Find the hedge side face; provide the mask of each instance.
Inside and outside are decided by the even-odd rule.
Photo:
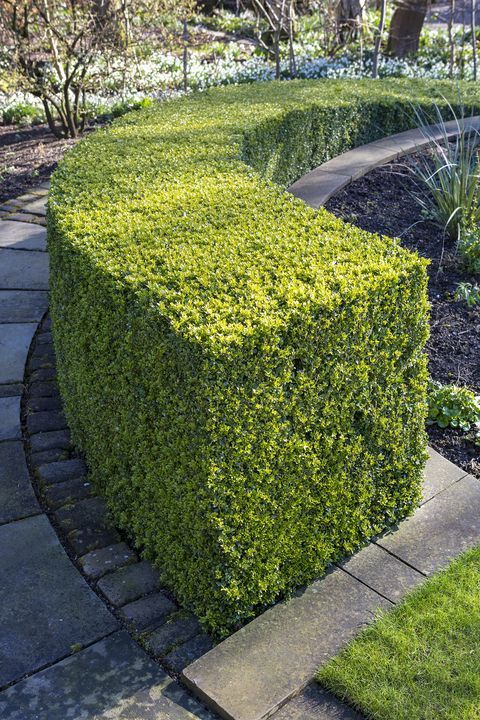
[[[425,456],[425,409],[427,313],[425,262],[390,239],[371,235],[307,207],[281,189],[316,164],[354,145],[411,125],[410,99],[428,107],[433,95],[446,93],[446,85],[397,82],[318,82],[276,83],[224,88],[166,103],[153,110],[134,113],[90,137],[71,151],[53,176],[48,219],[52,277],[52,314],[60,384],[71,429],[117,522],[156,563],[179,600],[197,612],[209,630],[223,635],[289,590],[318,576],[329,562],[345,554],[416,507]]]

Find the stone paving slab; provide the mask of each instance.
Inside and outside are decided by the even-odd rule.
[[[36,323],[10,323],[8,324],[0,324],[0,383],[10,383],[23,382],[26,361],[31,341],[36,329]]]
[[[318,684],[314,683],[303,690],[299,695],[273,715],[272,720],[362,720],[361,716],[327,692],[322,689]]]
[[[427,576],[444,567],[458,555],[480,543],[480,481],[472,476],[467,475],[426,503],[410,518],[402,522],[396,531],[378,540],[376,543]]]
[[[17,441],[0,443],[0,524],[40,513],[41,511],[31,484],[22,443]],[[0,403],[0,414],[2,412]]]
[[[23,383],[16,383],[0,384],[0,398],[17,396],[21,396],[24,388]]]
[[[318,208],[327,202],[328,199],[351,181],[351,177],[323,171],[321,166],[306,175],[305,175],[291,186],[287,190],[300,199],[313,208]]]
[[[374,142],[348,151],[328,161],[321,166],[323,172],[335,173],[337,175],[344,175],[353,180],[378,166],[386,163],[397,158],[399,154],[398,148],[393,145],[381,145]]]
[[[125,631],[119,631],[64,660],[18,683],[0,694],[0,717],[4,720],[194,720],[213,720],[212,715],[184,691],[154,662],[144,653]]]
[[[0,249],[0,289],[9,289],[48,290],[49,264],[48,253],[36,251],[21,252],[17,250],[7,249]]]
[[[0,290],[0,323],[10,323],[39,322],[46,311],[48,307],[48,293],[42,290],[36,291],[14,290]]]
[[[0,526],[0,605],[2,617],[2,631],[0,637],[0,687],[18,680],[26,673],[31,673],[70,654],[73,646],[89,644],[112,632],[118,627],[118,623],[70,562],[46,516],[40,515]]]
[[[31,214],[44,216],[46,215],[47,197],[43,196],[37,199],[27,203],[28,204],[23,205],[22,210],[26,212]]]
[[[422,498],[422,503],[426,502],[466,475],[468,474],[461,468],[452,463],[430,447],[428,450],[429,454],[424,474],[424,480]]]
[[[319,666],[335,655],[364,625],[374,619],[374,613],[378,608],[388,609],[392,607],[390,603],[340,569],[335,569],[287,602],[278,604],[271,608],[184,670],[181,678],[199,697],[208,701],[210,707],[229,720],[259,720],[266,717],[310,682]]]
[[[0,398],[0,441],[15,439],[21,439],[20,408],[20,404],[21,398],[18,396],[12,396],[10,397]]]
[[[406,593],[426,579],[424,575],[390,554],[384,549],[374,544],[369,544],[350,558],[340,563],[340,567],[357,579],[383,596],[393,603],[399,602]]]
[[[47,247],[46,242],[46,228],[37,225],[17,221],[3,220],[0,224],[0,247],[16,249],[45,251]]]

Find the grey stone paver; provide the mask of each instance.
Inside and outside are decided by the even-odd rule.
[[[146,637],[145,642],[150,652],[159,657],[163,657],[180,644],[187,641],[201,633],[201,627],[197,619],[192,615],[180,612],[173,616],[163,625]]]
[[[116,620],[70,562],[46,516],[40,515],[0,526],[0,604],[2,619],[0,635],[0,687],[19,679],[26,673],[31,673],[70,654],[73,645],[85,645],[103,637],[118,627]]]
[[[459,467],[455,465],[431,448],[428,449],[429,457],[425,468],[422,498],[422,503],[426,502],[466,475],[468,474]]]
[[[340,650],[364,624],[373,619],[375,610],[393,607],[390,603],[340,569],[336,569],[311,585],[289,601],[274,606],[185,669],[182,676],[187,685],[201,697],[208,698],[210,707],[221,710],[221,715],[238,720],[258,720],[270,714],[312,679],[318,667]]]
[[[0,441],[14,439],[21,439],[20,409],[20,404],[21,398],[18,396],[9,396],[11,397],[0,398]]]
[[[46,208],[47,200],[46,196],[44,196],[31,201],[24,205],[23,204],[22,210],[26,212],[31,214],[45,216],[46,212]]]
[[[322,171],[345,176],[353,180],[380,165],[391,161],[398,157],[399,153],[398,149],[391,145],[381,145],[374,142],[346,152],[328,161],[321,166]]]
[[[10,323],[8,324],[0,324],[0,383],[10,383],[23,382],[25,366],[26,361],[30,344],[36,329],[36,324],[32,323]]]
[[[23,389],[23,383],[16,383],[0,384],[0,398],[6,397],[21,396]]]
[[[160,585],[158,573],[148,561],[143,561],[122,568],[100,579],[98,583],[99,588],[113,605],[120,606],[137,599],[143,595],[153,592],[159,589]]]
[[[289,192],[301,199],[308,205],[314,208],[318,208],[327,202],[330,197],[341,189],[350,182],[351,178],[344,175],[339,175],[332,172],[323,172],[321,166],[304,176],[288,188]]]
[[[10,323],[39,322],[46,311],[48,307],[48,294],[46,291],[0,290],[0,323]]]
[[[454,558],[464,551],[480,544],[480,481],[472,476],[467,475],[421,506],[412,517],[402,522],[396,531],[378,540],[378,544],[423,573],[429,575],[445,566]]]
[[[79,562],[85,574],[92,579],[98,579],[107,573],[137,561],[137,555],[123,542],[92,551],[81,558]]]
[[[9,249],[0,249],[0,289],[15,289],[48,290],[48,254],[44,252],[32,251],[27,252]]]
[[[0,717],[4,720],[194,720],[213,720],[211,714],[172,681],[170,677],[138,647],[125,631],[119,631],[62,661],[24,680],[0,693]]]
[[[0,524],[40,513],[40,508],[31,484],[22,444],[20,441],[0,443]]]
[[[356,712],[322,689],[315,683],[308,686],[296,697],[272,716],[272,720],[363,720]]]
[[[0,224],[0,247],[15,249],[46,251],[46,228],[37,225],[15,221],[4,220]]]
[[[177,610],[176,605],[165,595],[161,592],[156,592],[125,605],[119,611],[119,615],[137,632],[144,631],[148,629],[152,629],[164,622],[167,617]]]
[[[410,590],[425,580],[425,576],[391,555],[384,549],[374,544],[369,544],[350,558],[339,564],[344,570],[392,602],[397,603]]]

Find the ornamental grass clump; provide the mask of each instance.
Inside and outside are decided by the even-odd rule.
[[[227,634],[281,596],[320,575],[331,561],[350,553],[367,539],[414,510],[419,499],[426,448],[425,422],[427,373],[424,346],[428,332],[426,261],[391,240],[343,223],[324,210],[316,211],[284,191],[301,174],[340,152],[415,124],[410,101],[429,109],[433,97],[442,98],[449,86],[416,82],[301,81],[220,88],[131,113],[78,144],[58,167],[53,179],[48,212],[52,316],[60,386],[74,439],[86,456],[95,485],[105,497],[114,518],[161,571],[163,582],[219,636]]]
[[[468,269],[475,272],[480,271],[480,194],[479,181],[480,171],[479,156],[480,134],[462,107],[457,115],[450,105],[450,115],[453,115],[455,133],[452,137],[451,121],[447,122],[444,118],[445,110],[436,104],[435,111],[440,134],[434,134],[430,126],[431,115],[426,118],[424,114],[417,110],[417,117],[425,135],[432,142],[433,152],[427,156],[421,156],[413,169],[416,176],[428,191],[417,199],[428,215],[442,226],[449,237],[457,243],[458,250]]]

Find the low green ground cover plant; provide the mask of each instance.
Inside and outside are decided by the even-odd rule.
[[[479,157],[480,133],[469,126],[469,118],[462,106],[458,114],[451,110],[458,130],[452,138],[444,119],[444,109],[435,105],[437,123],[441,130],[441,137],[433,137],[427,124],[431,121],[431,114],[424,118],[422,112],[417,112],[419,123],[427,137],[432,138],[433,153],[426,156],[421,156],[413,169],[416,175],[428,192],[417,198],[429,217],[433,218],[457,244],[459,253],[468,271],[475,272],[480,271],[480,187],[479,183],[480,171]]]
[[[480,548],[464,554],[447,568],[410,594],[400,606],[380,617],[374,624],[366,629],[337,657],[318,672],[318,679],[321,684],[352,705],[370,720],[478,720],[480,714]]]
[[[480,398],[469,388],[452,385],[443,385],[439,382],[431,381],[429,385],[428,398],[428,423],[437,425],[441,428],[457,428],[465,432],[470,433],[469,438],[475,442],[480,443]]]
[[[416,508],[425,458],[426,364],[423,349],[428,330],[425,261],[388,238],[377,237],[313,209],[284,191],[287,186],[309,169],[348,148],[414,125],[411,102],[428,109],[450,89],[443,83],[301,81],[221,88],[134,112],[88,138],[71,151],[54,175],[48,211],[52,314],[60,384],[71,429],[116,520],[157,565],[181,602],[196,611],[208,629],[222,636],[291,589],[318,576],[332,559],[347,555],[368,538]]]
[[[457,285],[454,294],[454,300],[459,301],[464,301],[470,309],[479,306],[480,306],[480,288],[476,285],[466,282],[462,282]]]

